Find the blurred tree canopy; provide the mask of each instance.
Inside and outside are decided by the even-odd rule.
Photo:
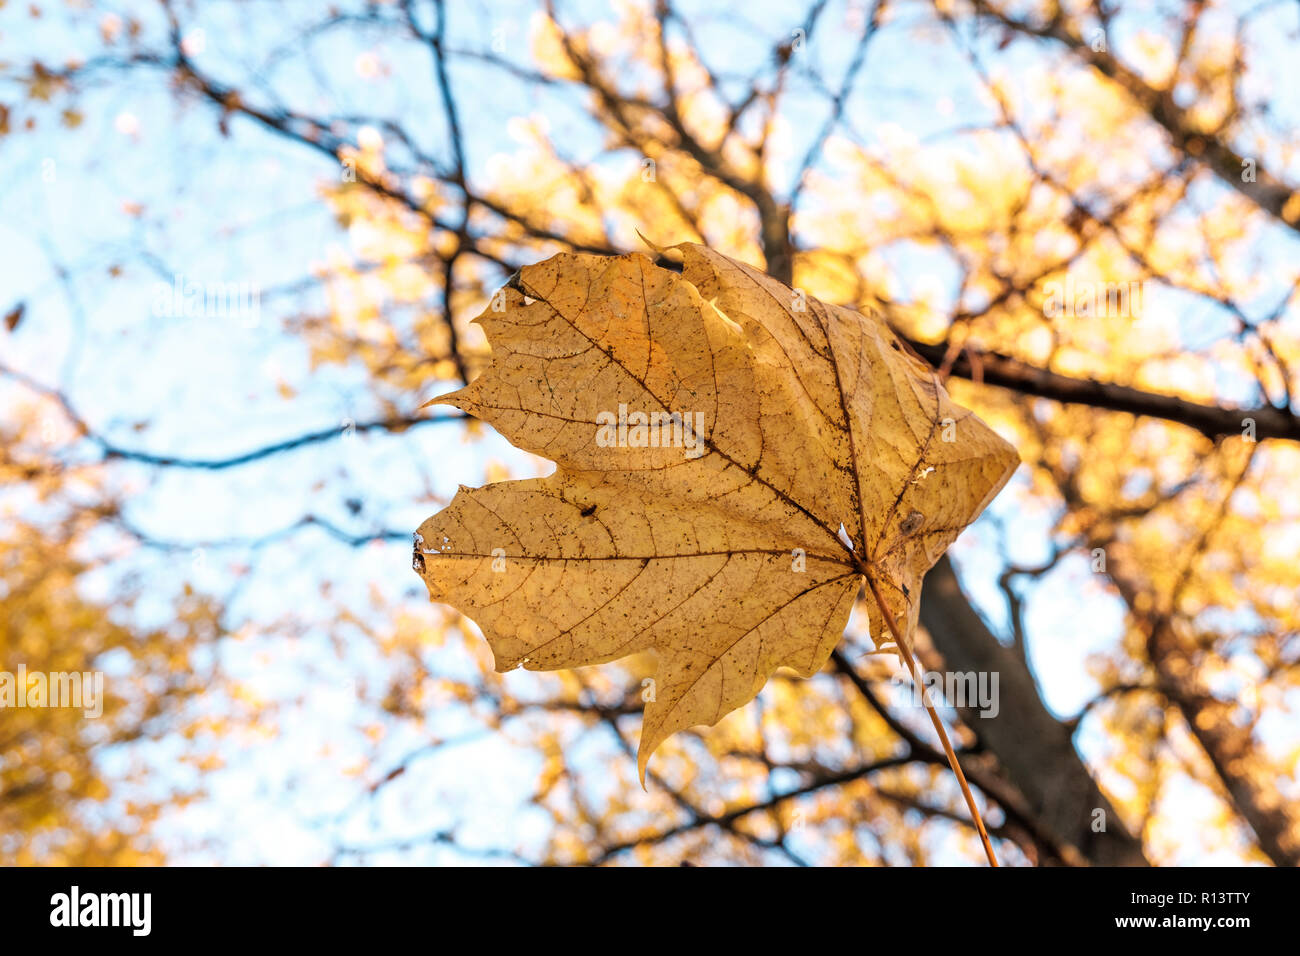
[[[286,402],[330,369],[361,377],[373,414],[273,442],[186,456],[144,447],[107,394],[80,395],[54,363],[5,363],[0,639],[4,669],[77,669],[124,650],[130,659],[102,723],[57,711],[0,715],[0,860],[119,863],[159,857],[153,820],[204,785],[150,788],[106,758],[125,738],[182,736],[181,755],[201,770],[217,764],[207,735],[255,739],[292,700],[259,701],[207,673],[204,649],[252,630],[326,633],[333,647],[373,647],[378,676],[357,683],[352,721],[371,736],[422,740],[401,755],[378,747],[351,770],[350,815],[401,803],[403,834],[362,840],[341,817],[321,824],[334,861],[388,858],[436,845],[472,858],[541,863],[915,864],[983,856],[941,752],[868,635],[851,626],[827,671],[811,680],[776,679],[742,712],[665,744],[642,793],[634,756],[647,660],[548,675],[499,676],[474,628],[452,611],[372,588],[363,608],[333,601],[331,577],[319,583],[325,612],[231,622],[218,599],[186,588],[168,596],[172,624],[154,630],[131,618],[131,580],[93,601],[78,582],[128,551],[182,547],[134,523],[118,503],[137,476],[182,471],[224,476],[334,442],[429,433],[477,456],[488,479],[507,473],[481,423],[420,412],[423,401],[477,375],[488,355],[473,319],[515,269],[565,249],[612,255],[685,240],[706,243],[824,301],[880,309],[964,403],[1016,444],[1024,465],[976,536],[930,572],[922,597],[921,657],[930,670],[998,672],[1002,705],[995,717],[952,706],[945,711],[1002,860],[1018,864],[1300,863],[1300,496],[1300,379],[1300,105],[1294,98],[1300,8],[1286,2],[815,2],[805,7],[669,3],[467,5],[414,1],[284,5],[270,30],[261,4],[161,2],[88,7],[48,3],[6,12],[0,127],[5,144],[39,135],[76,143],[103,102],[145,87],[171,95],[177,139],[207,129],[215,152],[270,150],[311,182],[344,239],[307,276],[263,295],[263,307],[310,357],[310,375],[279,388]],[[429,789],[410,782],[420,761],[475,733],[500,736],[535,756],[526,804],[541,828],[527,841],[471,834],[430,809]],[[382,507],[355,501],[337,519],[314,508],[290,515],[274,539],[309,536],[337,579],[408,574],[410,529]],[[59,15],[97,49],[58,60],[23,52],[21,20]],[[142,283],[168,273],[141,248],[111,251],[112,281]],[[1045,685],[1084,681],[1089,699],[1072,714],[1047,706]],[[437,460],[425,460],[415,514],[446,503]],[[1095,610],[1099,639],[1081,650],[1064,619]],[[195,170],[188,190],[218,209],[225,191]],[[1,338],[40,334],[32,307]],[[455,710],[461,730],[448,734],[434,719]],[[53,438],[33,438],[42,418],[58,423]],[[213,242],[244,242],[234,227]]]

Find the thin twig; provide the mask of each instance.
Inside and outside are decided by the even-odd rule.
[[[991,867],[999,866],[981,815],[967,781],[941,721],[920,678],[911,646],[901,631],[887,606],[875,579],[874,569],[866,568],[866,580],[887,627],[892,635],[914,683],[918,690],[927,713],[938,735],[950,766],[957,778]]]

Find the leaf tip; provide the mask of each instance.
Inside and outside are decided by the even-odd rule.
[[[649,761],[655,752],[670,734],[665,734],[661,726],[655,723],[647,727],[647,720],[650,716],[648,708],[647,715],[643,719],[640,739],[637,756],[638,776],[643,791],[648,791],[646,783],[646,777]],[[650,703],[650,709],[655,706]]]
[[[421,404],[417,410],[421,410],[436,405],[447,405],[459,408],[461,407],[458,403],[462,400],[468,390],[469,386],[468,386],[435,396]]]
[[[638,752],[638,775],[640,784],[643,792],[649,792],[646,783],[646,774],[648,763],[651,753],[646,750],[643,743]]]

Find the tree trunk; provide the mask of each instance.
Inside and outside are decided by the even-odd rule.
[[[995,717],[981,716],[978,711],[962,710],[962,719],[998,759],[1005,775],[1023,795],[1027,809],[1036,817],[1044,831],[1066,846],[1074,847],[1086,861],[1098,865],[1147,866],[1140,842],[1132,836],[1098,787],[1073,746],[1071,731],[1051,714],[1042,702],[1032,675],[1015,654],[996,639],[964,595],[949,559],[945,555],[925,578],[921,600],[920,619],[948,671],[998,673],[999,677],[999,707]]]

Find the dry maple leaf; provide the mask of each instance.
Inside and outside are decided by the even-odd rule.
[[[713,722],[752,699],[777,667],[787,666],[806,678],[821,669],[839,640],[865,577],[872,633],[883,638],[882,620],[911,638],[923,575],[1009,479],[1018,461],[1014,449],[971,413],[952,402],[930,367],[904,347],[881,319],[808,298],[758,271],[699,245],[683,244],[680,276],[638,254],[616,257],[563,254],[521,270],[479,320],[494,351],[491,366],[465,388],[438,398],[492,424],[516,446],[557,462],[551,477],[460,488],[449,506],[420,525],[414,561],[433,599],[458,607],[477,622],[493,649],[497,669],[548,670],[598,664],[650,649],[658,655],[654,693],[645,710],[639,754],[641,780],[650,754],[674,731]]]

